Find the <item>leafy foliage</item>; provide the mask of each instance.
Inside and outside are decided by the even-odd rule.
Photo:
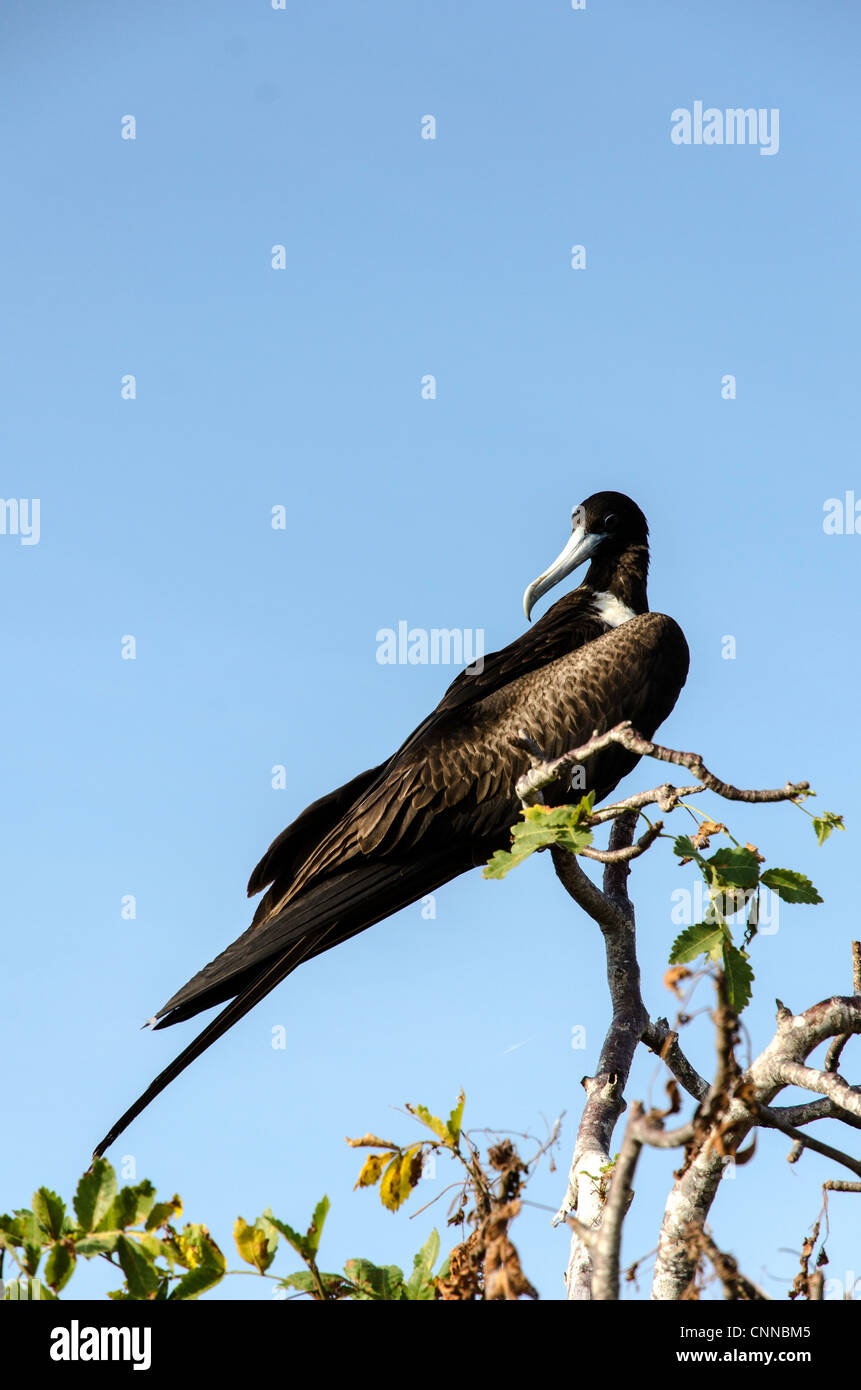
[[[671,964],[686,964],[702,954],[708,962],[721,963],[725,975],[729,1005],[739,1013],[751,999],[754,976],[747,948],[756,933],[759,916],[759,889],[766,886],[787,903],[818,904],[822,899],[808,878],[797,871],[780,868],[761,870],[764,858],[753,845],[721,847],[707,858],[701,853],[715,833],[729,834],[727,827],[705,820],[694,837],[680,836],[675,839],[673,849],[681,864],[694,863],[702,874],[709,896],[705,920],[687,928],[674,940],[669,959]],[[742,911],[746,912],[742,946],[735,944],[728,919]]]
[[[483,877],[490,879],[502,879],[511,870],[523,862],[537,850],[557,844],[575,854],[592,843],[593,836],[588,824],[594,800],[594,794],[590,792],[575,806],[552,807],[537,805],[522,809],[521,820],[512,827],[512,851],[497,850],[483,870]]]
[[[119,1188],[113,1166],[102,1157],[81,1177],[73,1201],[74,1219],[59,1196],[46,1186],[33,1193],[32,1208],[0,1216],[0,1257],[10,1257],[20,1276],[0,1287],[6,1298],[29,1297],[35,1280],[35,1297],[56,1299],[72,1277],[79,1259],[103,1259],[116,1269],[123,1282],[107,1296],[122,1301],[193,1300],[218,1285],[228,1273],[226,1258],[204,1225],[188,1223],[180,1231],[175,1224],[184,1210],[179,1196],[158,1203],[154,1186],[148,1181]],[[240,1259],[263,1277],[276,1280],[279,1290],[318,1299],[352,1299],[360,1301],[424,1301],[438,1298],[437,1281],[448,1273],[448,1261],[434,1274],[440,1251],[440,1234],[434,1229],[416,1256],[408,1279],[397,1266],[378,1266],[364,1259],[349,1260],[342,1273],[322,1273],[316,1262],[330,1202],[325,1195],[318,1203],[303,1234],[266,1209],[252,1224],[238,1216],[232,1233]],[[396,1211],[418,1181],[427,1147],[445,1147],[454,1152],[460,1141],[464,1099],[462,1091],[447,1121],[436,1118],[424,1105],[406,1108],[439,1138],[402,1147],[390,1144],[366,1160],[357,1187],[380,1184],[384,1205]],[[285,1277],[269,1273],[282,1238],[299,1256],[306,1267]]]
[[[172,1223],[183,1211],[179,1197],[155,1206],[155,1187],[148,1181],[118,1189],[115,1171],[106,1159],[100,1159],[80,1178],[73,1202],[75,1221],[71,1218],[59,1196],[42,1186],[32,1196],[32,1210],[24,1209],[0,1217],[0,1249],[11,1256],[23,1276],[40,1280],[42,1297],[56,1297],[73,1276],[78,1259],[104,1258],[125,1278],[122,1286],[108,1296],[119,1300],[193,1299],[220,1281],[226,1268],[224,1257],[204,1226],[188,1224],[181,1233]]]
[[[813,826],[819,845],[822,845],[834,829],[845,831],[843,816],[832,812],[824,812],[822,816],[813,818]]]

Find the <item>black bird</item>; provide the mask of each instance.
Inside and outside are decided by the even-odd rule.
[[[622,493],[595,493],[573,512],[571,537],[558,558],[527,590],[523,602],[528,619],[536,601],[584,561],[591,561],[583,584],[556,603],[529,631],[497,653],[484,657],[482,669],[461,671],[434,710],[390,759],[313,803],[276,838],[249,878],[248,896],[266,889],[249,928],[169,1000],[152,1021],[156,1029],[171,1026],[228,999],[232,1001],[151,1084],[96,1147],[98,1157],[155,1096],[302,962],[359,933],[505,848],[520,809],[514,786],[530,760],[512,741],[524,732],[553,758],[627,718],[648,738],[671,712],[687,675],[689,655],[684,635],[672,618],[648,612],[646,585],[649,559],[647,521],[636,504]],[[605,799],[639,759],[613,745],[588,761],[585,787]],[[558,784],[549,791],[562,802],[571,789]]]

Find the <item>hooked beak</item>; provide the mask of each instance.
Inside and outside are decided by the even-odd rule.
[[[573,529],[570,537],[564,549],[548,569],[529,585],[524,594],[523,605],[527,620],[531,620],[531,612],[536,602],[576,568],[590,558],[606,536],[601,533],[587,533],[581,521]]]

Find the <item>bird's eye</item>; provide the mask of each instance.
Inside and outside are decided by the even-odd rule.
[[[603,529],[607,532],[611,532],[616,528],[618,519],[616,515],[611,513],[605,516],[603,520]]]

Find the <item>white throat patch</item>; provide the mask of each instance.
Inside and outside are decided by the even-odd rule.
[[[611,627],[615,628],[637,616],[632,609],[610,592],[596,592],[593,597],[593,612]]]

